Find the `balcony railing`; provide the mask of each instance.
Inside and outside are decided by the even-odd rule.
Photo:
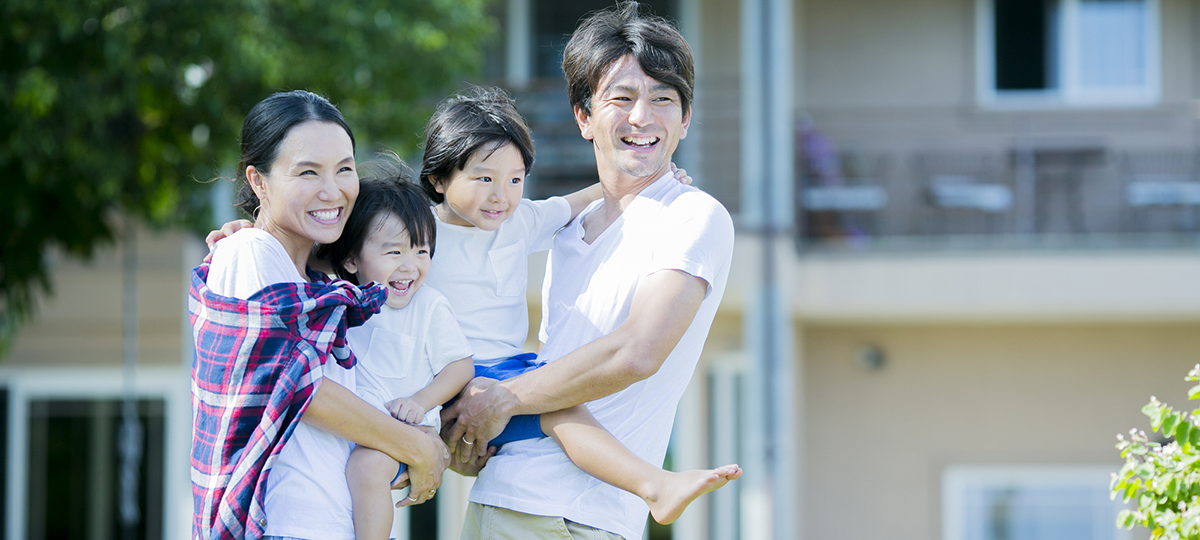
[[[1111,150],[1095,144],[1036,145],[997,151],[931,151],[902,155],[857,152],[803,161],[796,197],[798,241],[807,249],[873,249],[891,247],[934,248],[1138,246],[1147,247],[1200,247],[1200,151],[1185,148]]]

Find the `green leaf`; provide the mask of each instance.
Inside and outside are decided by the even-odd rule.
[[[1180,419],[1179,415],[1173,412],[1170,412],[1164,416],[1162,424],[1162,433],[1163,433],[1169,436],[1173,433],[1178,424]]]
[[[1135,518],[1132,511],[1128,510],[1123,510],[1118,514],[1117,521],[1117,526],[1126,529],[1131,529],[1135,524]]]
[[[1138,486],[1134,484],[1129,484],[1126,488],[1122,498],[1123,502],[1126,503],[1130,502],[1137,493],[1138,489]]]
[[[1177,442],[1181,445],[1190,444],[1189,434],[1190,436],[1191,424],[1187,421],[1181,421],[1176,427],[1174,434]]]
[[[1200,397],[1200,384],[1198,384],[1189,389],[1188,394],[1188,399],[1197,399],[1197,397]]]

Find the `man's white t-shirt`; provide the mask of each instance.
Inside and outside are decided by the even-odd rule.
[[[474,363],[484,365],[522,353],[529,329],[526,293],[528,274],[527,262],[529,254],[549,249],[554,236],[571,218],[570,204],[562,197],[554,197],[543,201],[522,200],[512,215],[493,231],[448,224],[436,219],[437,244],[426,283],[444,294],[449,301],[474,354]]]
[[[727,211],[711,196],[678,182],[669,173],[645,188],[614,222],[590,244],[584,243],[583,215],[602,208],[602,201],[593,202],[576,221],[558,233],[551,250],[548,276],[543,291],[542,360],[552,362],[590,342],[615,330],[628,316],[630,305],[642,279],[656,272],[678,270],[707,281],[708,290],[691,325],[656,374],[614,394],[586,404],[598,421],[628,448],[653,465],[663,462],[677,406],[693,372],[726,285],[734,241],[733,223]],[[568,520],[621,535],[628,540],[640,540],[649,509],[640,498],[595,479],[574,466],[551,438],[509,442],[481,471],[470,495],[470,501],[535,515],[560,516]]]
[[[449,303],[441,293],[426,284],[418,289],[407,306],[399,309],[385,305],[380,313],[369,319],[364,325],[349,329],[347,335],[350,345],[358,360],[356,370],[358,396],[386,413],[385,404],[398,397],[409,397],[428,385],[438,373],[450,363],[471,356],[471,350],[455,318]],[[427,412],[423,423],[440,431],[440,405]]]
[[[345,474],[345,468],[351,447],[349,442],[300,421],[281,451],[269,475],[264,499],[265,535],[313,539],[354,540],[350,495]],[[271,284],[305,281],[279,241],[262,229],[244,228],[218,242],[213,252],[207,286],[216,294],[245,300]],[[356,385],[355,370],[343,368],[333,362],[325,365],[314,377],[333,381],[354,392]]]

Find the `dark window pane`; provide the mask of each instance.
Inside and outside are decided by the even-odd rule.
[[[409,507],[409,538],[414,540],[421,539],[434,539],[438,537],[438,499],[435,498],[422,504]]]
[[[29,540],[96,538],[161,540],[163,527],[164,465],[165,406],[163,400],[139,400],[137,410],[143,434],[138,476],[137,502],[140,518],[134,527],[122,527],[119,511],[120,491],[120,454],[117,448],[120,440],[121,402],[116,400],[34,400],[29,403],[29,468],[27,528]]]
[[[1038,90],[1055,87],[1051,76],[1053,67],[1053,22],[1055,3],[1051,0],[995,0],[995,82],[997,90]]]
[[[562,79],[561,65],[563,48],[581,19],[588,13],[602,9],[615,4],[613,0],[576,0],[569,2],[558,0],[535,0],[533,4],[534,14],[533,29],[534,64],[534,75],[538,77]],[[659,16],[674,17],[672,0],[654,0],[639,2],[648,7],[648,12]]]

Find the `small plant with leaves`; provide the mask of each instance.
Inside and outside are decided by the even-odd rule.
[[[1117,448],[1126,462],[1119,472],[1113,474],[1111,497],[1121,496],[1125,503],[1136,500],[1137,508],[1120,511],[1117,522],[1118,527],[1131,528],[1138,524],[1151,530],[1151,540],[1200,540],[1200,408],[1189,412],[1176,410],[1152,396],[1150,401],[1141,411],[1150,418],[1152,432],[1159,432],[1170,441],[1165,444],[1151,441],[1145,432],[1137,429],[1130,430],[1128,438],[1119,434]],[[1186,381],[1200,381],[1200,363],[1187,374]],[[1188,390],[1189,399],[1200,398],[1200,383]]]

